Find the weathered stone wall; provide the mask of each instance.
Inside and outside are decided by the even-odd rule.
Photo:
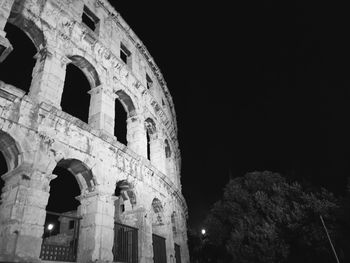
[[[152,233],[159,230],[152,222],[153,209],[152,203],[155,198],[161,201],[163,221],[160,233],[166,238],[168,263],[175,258],[174,242],[181,246],[182,262],[189,262],[186,228],[187,207],[181,193],[180,174],[180,156],[177,139],[176,117],[172,100],[161,73],[146,48],[112,6],[105,0],[0,0],[0,63],[12,49],[4,30],[6,23],[11,23],[24,31],[32,40],[38,51],[29,94],[0,81],[0,149],[8,164],[9,172],[2,177],[5,183],[1,198],[0,215],[0,260],[15,261],[40,261],[39,256],[51,180],[57,176],[52,173],[57,164],[63,161],[80,166],[80,172],[73,173],[81,188],[79,213],[82,218],[79,243],[78,262],[112,262],[112,254],[115,207],[114,191],[118,182],[125,180],[131,185],[135,197],[121,217],[123,223],[139,228],[139,262],[153,262]],[[89,122],[85,123],[61,110],[61,99],[64,86],[66,67],[71,62],[83,71],[91,86],[90,95]],[[120,143],[114,135],[114,103],[117,98],[127,110],[127,146]],[[81,21],[85,5],[98,19],[94,31]],[[121,42],[131,54],[125,64],[120,57]],[[147,131],[151,132],[151,160],[147,159]],[[147,85],[146,73],[151,80]]]

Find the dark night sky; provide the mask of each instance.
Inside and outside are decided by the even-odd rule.
[[[230,172],[232,177],[244,175],[247,171],[270,170],[282,173],[297,179],[309,181],[317,185],[321,185],[338,194],[345,194],[350,155],[349,124],[350,111],[349,68],[349,44],[346,27],[349,23],[344,7],[332,2],[327,3],[300,1],[251,1],[243,3],[217,3],[201,1],[110,1],[147,47],[163,74],[174,100],[179,130],[179,140],[182,157],[182,187],[189,209],[189,224],[194,227],[199,226],[211,205],[221,197],[222,189],[227,182]]]
[[[349,164],[349,135],[350,99],[348,64],[349,56],[346,26],[349,22],[345,13],[345,7],[330,3],[299,1],[250,1],[243,3],[217,3],[201,1],[150,1],[141,3],[132,1],[114,1],[116,8],[147,47],[162,71],[174,100],[179,128],[179,139],[182,156],[182,178],[183,192],[189,207],[189,221],[191,226],[198,227],[212,204],[219,199],[231,173],[232,177],[244,175],[247,171],[270,170],[282,173],[299,180],[307,180],[314,184],[324,186],[338,194],[345,193]]]

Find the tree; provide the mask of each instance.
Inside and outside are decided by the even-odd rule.
[[[215,203],[206,220],[206,224],[209,242],[219,248],[224,248],[231,257],[230,262],[240,263],[289,262],[335,262],[326,236],[320,220],[320,214],[326,223],[331,236],[334,240],[336,230],[335,215],[339,206],[335,197],[329,192],[322,188],[315,190],[306,189],[296,182],[292,183],[277,173],[267,172],[253,172],[229,181],[224,190],[223,199]]]

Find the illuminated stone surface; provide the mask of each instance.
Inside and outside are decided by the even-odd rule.
[[[173,262],[175,256],[174,242],[181,246],[181,262],[189,262],[186,228],[187,207],[181,193],[180,174],[180,154],[177,139],[176,117],[173,102],[161,73],[143,44],[120,16],[106,0],[43,0],[0,0],[0,60],[5,58],[12,48],[6,37],[5,26],[7,22],[13,24],[30,36],[37,49],[36,64],[33,71],[29,94],[11,85],[0,81],[0,149],[6,159],[9,171],[2,177],[5,182],[1,197],[0,216],[0,261],[40,262],[39,258],[51,180],[57,176],[51,173],[58,163],[65,165],[77,179],[81,189],[79,213],[82,217],[79,237],[78,262],[113,262],[112,250],[114,235],[114,220],[138,228],[138,240],[139,262],[153,262],[152,233],[166,238],[167,262]],[[62,111],[60,107],[65,78],[66,66],[71,62],[84,72],[90,83],[90,103],[88,124]],[[127,146],[120,143],[114,135],[114,105],[117,98],[127,110]],[[82,22],[84,6],[93,14],[94,30]],[[113,195],[118,182],[123,190],[120,198]],[[148,161],[146,132],[150,139],[150,156]],[[120,48],[126,48],[127,58],[122,58]],[[124,205],[124,211],[119,211],[120,204]]]

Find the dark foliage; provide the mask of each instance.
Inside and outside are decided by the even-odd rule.
[[[306,188],[295,182],[290,182],[277,173],[267,172],[253,172],[229,181],[224,190],[223,198],[214,205],[206,220],[207,235],[202,246],[207,253],[211,247],[211,255],[218,254],[217,262],[254,263],[276,262],[280,263],[285,262],[335,262],[325,231],[320,220],[320,215],[324,219],[332,240],[335,242],[337,248],[342,252],[340,256],[345,258],[345,254],[341,248],[344,238],[341,237],[340,224],[347,224],[346,216],[341,214],[340,203],[331,193],[324,189]],[[211,262],[203,260],[198,262]]]

